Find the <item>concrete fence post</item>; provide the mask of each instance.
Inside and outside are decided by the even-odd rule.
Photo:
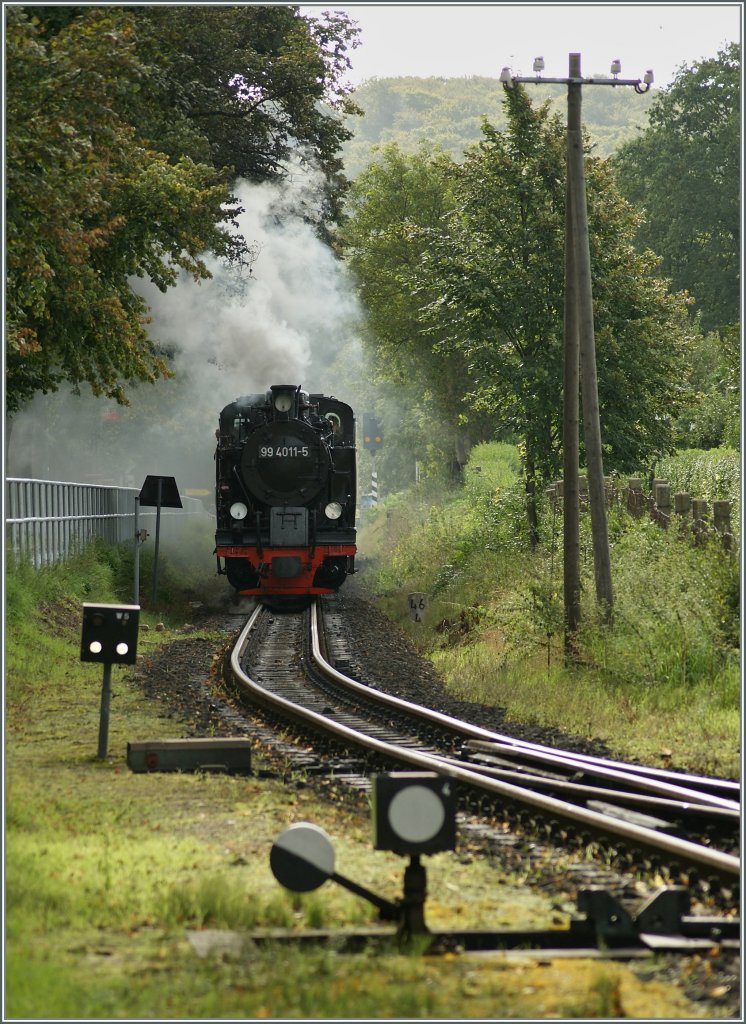
[[[718,500],[713,502],[713,514],[714,526],[719,535],[726,550],[732,550],[734,542],[734,537],[731,531],[731,522],[730,518],[731,510],[731,503],[727,500]]]
[[[604,476],[604,486],[607,508],[611,508],[614,502],[615,494],[615,490],[613,480],[613,478],[609,476]]]
[[[655,517],[657,522],[665,528],[668,526],[671,514],[671,495],[670,486],[667,481],[659,480],[655,484],[653,495],[655,506]]]
[[[642,490],[642,482],[641,478],[628,478],[627,501],[627,508],[629,512],[637,516],[641,516],[644,506],[644,498]]]
[[[691,498],[688,492],[676,492],[674,495],[674,510],[677,515],[688,515],[691,509]]]
[[[701,542],[704,538],[709,525],[707,520],[709,507],[707,500],[703,499],[692,499],[692,526],[696,541]]]
[[[730,531],[730,514],[731,508],[730,501],[724,500],[713,501],[713,516],[714,526],[717,531],[722,534]]]

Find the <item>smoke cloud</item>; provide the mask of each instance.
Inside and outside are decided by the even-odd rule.
[[[57,393],[38,397],[14,418],[6,468],[9,475],[140,487],[148,474],[175,476],[179,489],[213,489],[215,430],[221,408],[241,395],[264,392],[273,383],[292,383],[356,404],[349,362],[361,358],[354,333],[361,314],[343,266],[316,236],[312,221],[288,214],[289,208],[312,211],[313,175],[296,172],[282,186],[240,184],[236,193],[245,211],[239,216],[239,231],[258,251],[251,273],[229,268],[214,259],[206,260],[213,279],[197,283],[186,276],[164,294],[147,281],[133,280],[133,287],[146,301],[151,311],[150,335],[168,350],[175,378],[129,389],[130,407],[95,398],[86,388],[77,396],[64,387]],[[344,375],[334,370],[344,352]]]

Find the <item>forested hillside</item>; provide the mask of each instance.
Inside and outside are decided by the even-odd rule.
[[[498,79],[473,76],[458,78],[418,78],[410,77],[370,79],[355,91],[355,101],[364,112],[364,117],[349,116],[346,123],[355,135],[343,148],[346,174],[353,179],[370,161],[375,146],[395,141],[405,153],[413,153],[422,140],[433,146],[439,146],[455,159],[459,159],[466,148],[480,139],[482,118],[486,118],[496,127],[503,128],[506,122],[502,87]],[[631,140],[646,125],[648,112],[657,91],[639,95],[630,89],[601,88],[586,90],[583,99],[583,118],[590,132],[598,156],[607,157],[622,144]],[[566,88],[561,85],[530,86],[531,100],[537,104],[549,99],[553,110],[566,111]]]

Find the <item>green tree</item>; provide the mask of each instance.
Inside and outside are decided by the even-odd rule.
[[[367,349],[380,380],[393,381],[412,389],[409,394],[409,426],[419,425],[417,448],[423,462],[428,451],[433,460],[463,466],[471,444],[488,435],[478,421],[466,425],[465,381],[469,378],[462,350],[435,347],[433,337],[425,331],[419,315],[422,307],[436,298],[428,282],[420,290],[412,286],[431,232],[437,231],[450,208],[449,181],[455,167],[450,157],[441,152],[429,153],[425,150],[406,156],[395,143],[381,149],[376,162],[368,167],[356,180],[350,189],[342,235],[346,262],[353,273],[366,317],[362,330]],[[429,422],[429,431],[422,428],[422,420]],[[413,408],[412,392],[418,396]]]
[[[693,347],[689,380],[692,397],[679,414],[674,425],[677,449],[707,449],[726,447],[738,449],[740,445],[740,366],[740,333],[738,325],[732,325],[719,331],[709,332]]]
[[[704,330],[711,330],[739,322],[740,294],[740,88],[741,66],[739,43],[731,43],[714,57],[680,69],[672,85],[657,96],[650,111],[650,126],[637,139],[622,146],[614,161],[624,196],[644,210],[645,219],[638,228],[639,246],[651,248],[662,257],[662,270],[676,289],[685,289],[694,297]]]
[[[136,55],[133,26],[120,12],[92,11],[83,19],[74,19],[47,43],[21,10],[10,8],[6,34],[6,190],[7,282],[6,358],[7,410],[12,415],[34,392],[55,389],[63,379],[75,384],[87,381],[95,392],[125,401],[123,381],[152,380],[169,372],[146,331],[147,308],[128,286],[130,275],[149,276],[162,290],[176,282],[180,268],[199,278],[209,275],[200,255],[209,250],[229,257],[236,244],[224,222],[233,216],[225,186],[216,171],[185,158],[171,164],[166,156],[143,145],[118,111],[123,93],[137,85],[142,69]]]
[[[171,6],[154,4],[135,9],[139,53],[151,69],[144,83],[134,115],[138,130],[158,148],[174,158],[184,154],[223,170],[229,178],[261,181],[285,178],[291,155],[301,155],[322,170],[325,186],[319,198],[322,220],[336,219],[344,186],[339,148],[352,134],[343,117],[358,112],[343,78],[351,63],[347,52],[357,46],[357,30],[343,13],[325,13],[319,17],[301,17],[297,7],[257,5],[180,5],[177,18]]]
[[[301,19],[297,8],[257,6],[157,5],[150,7],[10,7],[7,12],[6,35],[7,410],[12,414],[35,392],[53,390],[63,381],[89,383],[94,392],[125,402],[126,382],[155,379],[169,373],[167,362],[147,335],[147,307],[128,284],[134,275],[149,278],[163,291],[175,283],[181,270],[198,279],[210,276],[202,257],[207,253],[238,262],[252,259],[251,246],[234,231],[239,208],[228,187],[238,175],[255,181],[282,176],[293,153],[320,166],[324,174],[315,210],[309,212],[322,235],[337,214],[343,183],[337,150],[348,133],[338,114],[351,109],[342,76],[349,65],[346,49],[355,45],[355,31],[344,14]]]
[[[414,286],[436,296],[424,312],[441,350],[459,350],[466,356],[473,404],[508,427],[522,442],[530,520],[536,483],[553,479],[560,471],[566,137],[560,116],[551,114],[546,103],[535,109],[522,86],[506,91],[507,128],[501,133],[485,122],[483,142],[468,154],[453,184],[453,210],[431,234]],[[657,261],[651,251],[638,256],[632,244],[639,218],[617,192],[608,163],[588,155],[586,161],[599,393],[606,470],[627,471],[648,463],[652,457],[673,447],[671,420],[684,398],[685,376],[683,365],[691,333],[684,298],[669,294],[665,282],[654,276]]]

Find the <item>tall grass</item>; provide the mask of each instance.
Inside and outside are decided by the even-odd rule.
[[[443,494],[435,508],[413,493],[384,509],[387,542],[379,541],[370,582],[384,609],[431,658],[459,697],[505,706],[512,718],[562,727],[574,733],[604,736],[622,752],[654,760],[674,744],[677,762],[702,770],[738,773],[740,665],[739,560],[715,539],[698,547],[674,529],[666,531],[649,520],[637,520],[618,507],[608,514],[615,603],[613,626],[604,625],[596,610],[590,516],[581,518],[582,623],[576,664],[565,665],[561,510],[540,499],[540,547],[532,553],[527,540],[525,500],[514,453],[508,446],[484,445],[474,450],[463,488]],[[430,595],[425,625],[409,621],[405,598],[408,589]]]
[[[673,493],[677,491],[689,493],[692,498],[704,499],[710,502],[717,500],[727,500],[731,502],[731,523],[734,534],[738,534],[740,530],[740,512],[741,460],[740,453],[734,449],[721,448],[709,450],[690,449],[682,451],[659,461],[656,467],[656,476],[669,481]]]

